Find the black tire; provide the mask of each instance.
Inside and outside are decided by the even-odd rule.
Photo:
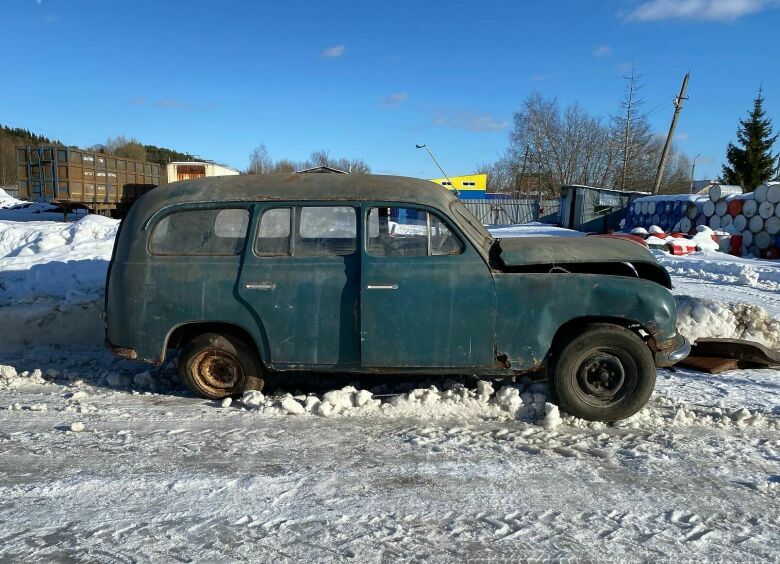
[[[211,333],[205,333],[194,338],[182,348],[178,368],[181,379],[195,394],[210,399],[220,399],[240,394],[248,389],[261,390],[264,384],[261,365],[254,351],[242,340],[234,336]]]
[[[646,404],[655,386],[656,369],[651,351],[645,342],[633,332],[620,326],[608,324],[592,324],[562,347],[552,370],[550,386],[559,405],[567,413],[586,420],[608,422],[627,418],[636,413]]]

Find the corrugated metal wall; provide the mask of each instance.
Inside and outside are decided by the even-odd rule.
[[[549,199],[523,198],[521,199],[484,199],[472,200],[466,199],[462,200],[465,206],[485,225],[506,225],[526,223],[534,221],[555,224],[560,223],[561,199]]]

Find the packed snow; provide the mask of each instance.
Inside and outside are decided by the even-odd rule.
[[[776,560],[780,549],[780,370],[742,370],[711,376],[683,369],[659,371],[656,390],[647,407],[629,420],[608,424],[580,421],[560,411],[551,401],[546,384],[525,377],[499,383],[467,378],[288,378],[271,380],[265,390],[218,402],[194,398],[178,381],[174,357],[158,368],[112,357],[102,348],[102,287],[118,222],[91,216],[69,223],[28,221],[0,221],[0,400],[0,560],[432,560]],[[780,266],[776,262],[741,259],[710,251],[679,257],[656,252],[673,277],[680,312],[679,329],[690,338],[713,336],[751,338],[780,349]],[[496,236],[552,235],[557,230],[539,224],[491,229]]]

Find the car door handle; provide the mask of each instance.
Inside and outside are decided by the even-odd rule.
[[[274,290],[276,286],[273,282],[260,282],[258,283],[246,283],[245,286],[246,289],[255,290]]]
[[[367,291],[368,290],[395,290],[399,289],[397,284],[387,285],[372,285],[370,284],[366,286]]]

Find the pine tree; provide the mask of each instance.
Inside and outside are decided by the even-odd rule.
[[[759,89],[758,95],[754,101],[754,107],[747,120],[740,120],[740,126],[737,132],[737,137],[740,147],[730,142],[727,149],[728,165],[723,165],[722,169],[723,173],[722,181],[728,184],[741,185],[745,191],[750,192],[763,183],[771,179],[775,175],[774,164],[775,158],[771,152],[772,147],[778,136],[772,134],[772,124],[770,119],[765,116],[763,90]]]

